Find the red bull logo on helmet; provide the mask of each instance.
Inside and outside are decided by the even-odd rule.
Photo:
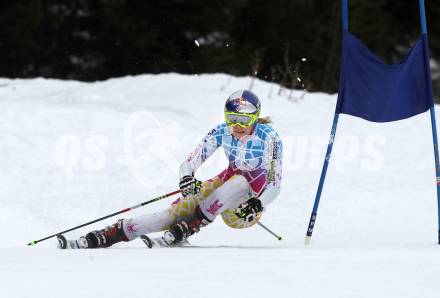
[[[245,107],[247,103],[245,99],[242,97],[238,97],[240,98],[236,98],[231,100],[233,105],[234,105],[236,110],[235,110],[236,112],[240,112],[241,109]]]
[[[248,113],[255,113],[259,111],[260,107],[260,102],[257,96],[251,92],[246,90],[240,90],[233,93],[228,99],[225,106],[225,111],[235,112]]]

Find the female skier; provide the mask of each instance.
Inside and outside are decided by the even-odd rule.
[[[142,235],[165,230],[162,240],[169,246],[177,246],[203,227],[214,221],[217,216],[221,215],[225,223],[232,228],[246,228],[252,226],[260,219],[262,212],[275,198],[279,194],[282,170],[282,143],[278,135],[271,126],[269,118],[259,118],[261,107],[258,97],[253,93],[247,90],[240,90],[235,92],[227,99],[224,110],[225,122],[217,126],[209,132],[181,165],[180,170],[180,180],[179,184],[182,196],[171,204],[170,208],[158,213],[145,215],[135,218],[121,219],[111,226],[101,230],[93,231],[82,237],[77,242],[78,248],[96,248],[107,247],[122,241],[130,241]],[[213,178],[204,182],[197,180],[194,175],[199,166],[213,154],[218,147],[223,147],[229,162],[229,167]]]

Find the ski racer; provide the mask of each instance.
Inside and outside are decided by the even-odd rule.
[[[270,118],[260,118],[261,104],[257,96],[249,90],[240,90],[233,93],[226,101],[224,110],[225,122],[212,129],[189,155],[187,159],[180,165],[180,183],[181,197],[172,203],[167,209],[157,213],[143,215],[135,218],[120,219],[114,224],[104,229],[90,232],[77,240],[78,248],[100,248],[107,247],[122,241],[130,241],[143,235],[155,232],[165,231],[161,239],[169,246],[176,246],[205,226],[211,223],[220,215],[225,223],[232,228],[246,228],[255,224],[260,219],[262,212],[279,195],[282,175],[282,143],[277,133],[269,124]],[[223,148],[230,165],[213,178],[203,182],[199,181],[195,176],[196,171],[219,147]]]

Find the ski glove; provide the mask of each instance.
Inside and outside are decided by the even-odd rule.
[[[256,198],[252,198],[247,201],[236,208],[235,214],[240,218],[244,219],[247,222],[251,222],[262,212],[263,208],[260,200]]]
[[[187,176],[183,176],[180,180],[179,185],[181,192],[184,196],[191,195],[189,194],[194,195],[198,193],[199,193],[202,183],[201,181],[197,180],[194,176],[186,175]]]

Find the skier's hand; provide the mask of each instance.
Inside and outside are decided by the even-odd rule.
[[[240,218],[244,219],[247,222],[251,222],[262,212],[263,208],[260,200],[256,198],[252,198],[247,201],[236,208],[235,214]]]
[[[182,177],[179,183],[179,186],[182,194],[185,196],[192,194],[193,195],[199,193],[202,183],[202,182],[198,180],[193,176],[187,175]]]

